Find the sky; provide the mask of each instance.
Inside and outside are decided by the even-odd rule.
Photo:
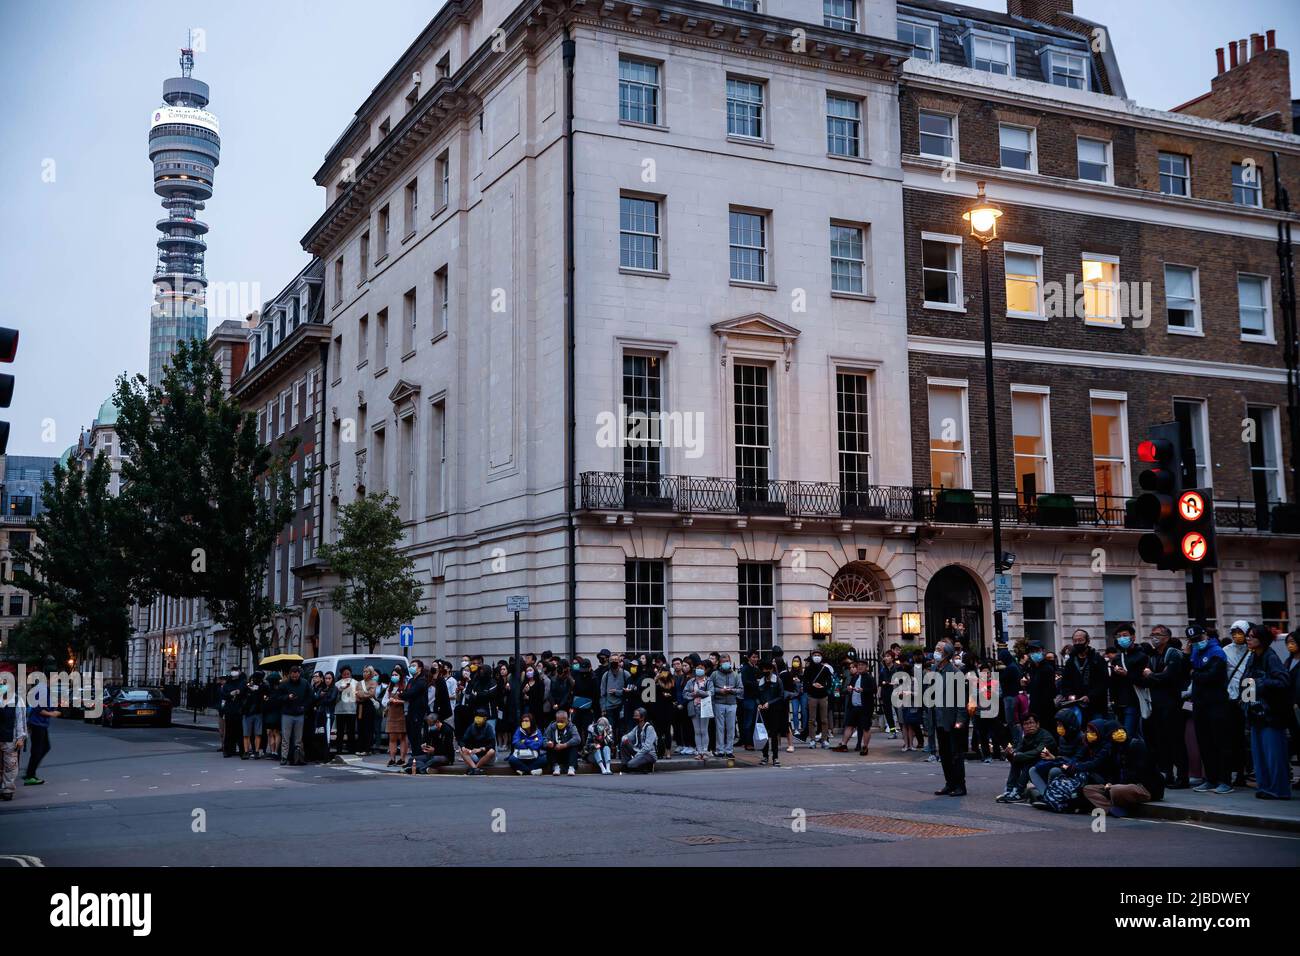
[[[189,29],[199,30],[194,75],[211,85],[211,108],[221,122],[222,155],[204,218],[211,225],[206,271],[211,282],[241,283],[253,308],[279,291],[309,260],[298,241],[324,209],[324,193],[310,178],[365,97],[436,12],[442,0],[382,0],[364,5],[348,0],[231,0],[203,5],[147,0],[0,0],[0,264],[0,324],[21,330],[13,405],[0,415],[11,423],[8,453],[58,456],[89,425],[120,374],[146,371],[157,219],[165,215],[153,190],[146,143],[151,111],[161,103],[162,81],[179,73],[177,57]],[[1275,27],[1279,46],[1294,50],[1292,87],[1299,92],[1300,22],[1294,0],[1076,0],[1077,13],[1108,26],[1130,97],[1147,106],[1166,109],[1207,91],[1215,68],[1214,49],[1230,40]],[[1005,11],[1005,0],[966,0],[970,5]]]

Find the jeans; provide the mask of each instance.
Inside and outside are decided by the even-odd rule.
[[[739,716],[741,740],[742,745],[752,746],[757,712],[757,700],[745,699],[740,702],[740,711]]]
[[[1015,718],[1017,698],[1012,696],[1003,696],[1002,701],[1003,718],[1008,730],[1010,740],[1014,747],[1018,747],[1023,737],[1023,731]]]
[[[715,704],[714,712],[716,727],[716,740],[717,748],[723,753],[729,755],[734,754],[734,745],[736,725],[737,704],[729,704],[721,705]]]
[[[691,718],[693,728],[694,746],[698,754],[705,754],[708,750],[708,732],[709,718],[695,716]]]
[[[1256,776],[1258,793],[1266,793],[1279,798],[1290,798],[1291,792],[1286,733],[1283,728],[1260,726],[1250,726],[1250,741]]]
[[[301,759],[301,753],[303,741],[304,715],[293,716],[286,714],[282,716],[281,749],[281,760],[291,762]]]
[[[791,712],[791,728],[796,735],[803,735],[806,729],[805,715],[808,699],[806,694],[802,694],[790,700]]]
[[[421,754],[415,758],[414,766],[417,773],[425,773],[431,768],[436,767],[440,767],[449,765],[449,760],[443,755]]]
[[[595,748],[590,755],[590,759],[592,763],[603,770],[609,769],[611,758],[611,751],[609,746],[606,745]]]
[[[42,759],[50,752],[49,733],[48,727],[31,724],[29,728],[29,757],[26,775],[29,779],[37,776],[36,772]]]
[[[623,742],[620,746],[620,751],[623,771],[637,773],[650,773],[653,769],[655,759],[653,753],[646,753],[634,755],[634,749],[629,743]]]
[[[534,770],[539,770],[543,768],[548,761],[548,755],[540,755],[531,759],[523,759],[512,755],[507,758],[507,762],[512,769],[526,773],[530,773]]]
[[[1140,706],[1136,703],[1129,705],[1116,705],[1115,710],[1115,718],[1126,731],[1130,739],[1137,736],[1141,736],[1141,727]]]

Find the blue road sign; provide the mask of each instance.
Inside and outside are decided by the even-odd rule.
[[[410,624],[401,625],[400,632],[400,645],[403,647],[412,647],[414,642],[414,627]]]

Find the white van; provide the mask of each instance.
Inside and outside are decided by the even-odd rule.
[[[385,682],[396,666],[400,665],[409,673],[410,667],[408,659],[404,656],[385,654],[369,654],[360,652],[355,654],[345,654],[306,659],[301,666],[304,678],[310,680],[312,674],[317,671],[323,673],[332,672],[337,680],[341,675],[341,669],[346,666],[351,668],[352,676],[357,679],[361,678],[365,667],[369,666],[374,668],[381,681]]]

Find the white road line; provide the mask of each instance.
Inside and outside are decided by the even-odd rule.
[[[0,860],[7,860],[16,862],[19,868],[40,868],[45,866],[39,857],[28,855],[20,855],[16,854],[10,855],[0,855]]]
[[[1185,821],[1173,821],[1147,817],[1138,817],[1143,821],[1190,827],[1233,835],[1264,838],[1279,839],[1290,841],[1300,841],[1300,837],[1275,834],[1231,830]]]

